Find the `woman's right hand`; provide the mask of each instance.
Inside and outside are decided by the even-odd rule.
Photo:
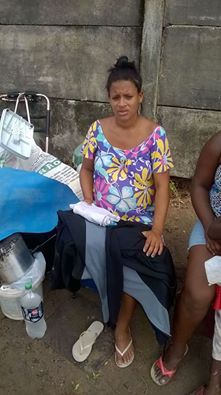
[[[87,198],[85,198],[84,201],[85,202],[90,205],[93,203],[93,199]]]
[[[161,233],[153,229],[150,229],[152,230],[142,232],[146,239],[143,249],[143,252],[148,256],[155,257],[156,255],[160,255],[162,252],[164,247],[164,243],[163,238]]]

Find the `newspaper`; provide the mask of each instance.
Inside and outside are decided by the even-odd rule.
[[[24,159],[17,157],[9,152],[0,147],[0,167],[10,167],[23,170],[29,171],[33,171],[45,176],[56,180],[64,184],[69,186],[79,199],[81,200],[83,199],[78,172],[71,167],[63,163],[59,159],[52,155],[43,151],[35,142],[32,147],[31,155],[29,159]]]

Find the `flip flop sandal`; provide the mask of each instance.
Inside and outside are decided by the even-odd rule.
[[[201,386],[193,392],[189,395],[204,395],[205,393],[206,388],[204,384],[203,386]]]
[[[162,386],[168,383],[172,378],[176,372],[176,369],[172,370],[170,370],[166,369],[163,363],[162,356],[153,364],[150,373],[152,379],[157,385]]]
[[[155,384],[161,386],[165,385],[171,381],[177,370],[177,368],[172,370],[168,370],[164,365],[162,357],[162,355],[152,366],[150,373],[151,377]],[[188,351],[188,347],[186,344],[186,350],[183,356],[184,357],[185,357]]]
[[[118,348],[116,344],[115,345],[115,351],[116,349],[115,357],[115,361],[116,365],[120,368],[125,368],[129,366],[133,362],[134,358],[134,353],[132,353],[132,355],[129,361],[125,362],[118,362],[117,359],[117,352],[122,357],[124,356],[131,346],[132,344],[132,339],[131,339],[126,348],[121,352],[119,348]]]
[[[82,332],[79,338],[75,343],[72,348],[72,355],[74,359],[78,362],[82,362],[86,360],[91,352],[93,344],[94,344],[98,336],[100,335],[104,328],[104,326],[101,322],[97,321],[94,321],[89,327],[86,331]]]

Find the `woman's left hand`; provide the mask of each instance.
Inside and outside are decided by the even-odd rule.
[[[141,232],[146,237],[146,241],[144,246],[143,251],[147,256],[155,257],[157,254],[160,255],[162,253],[164,245],[164,243],[162,235],[159,231],[155,230],[151,229],[153,230]]]

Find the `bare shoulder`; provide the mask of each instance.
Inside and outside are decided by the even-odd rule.
[[[147,135],[150,135],[159,125],[151,119],[147,118],[143,116],[140,117],[141,124],[143,129],[147,131]]]
[[[202,149],[202,152],[216,152],[220,154],[221,152],[221,131],[219,131],[210,138],[205,144]]]
[[[199,168],[204,168],[204,167],[212,169],[214,171],[219,163],[221,163],[221,131],[219,131],[219,132],[215,134],[205,143],[200,152],[199,158],[198,159],[196,171],[197,170],[201,169]]]
[[[211,137],[207,142],[206,145],[209,144],[207,145],[214,144],[220,144],[221,146],[221,131],[219,131]]]

